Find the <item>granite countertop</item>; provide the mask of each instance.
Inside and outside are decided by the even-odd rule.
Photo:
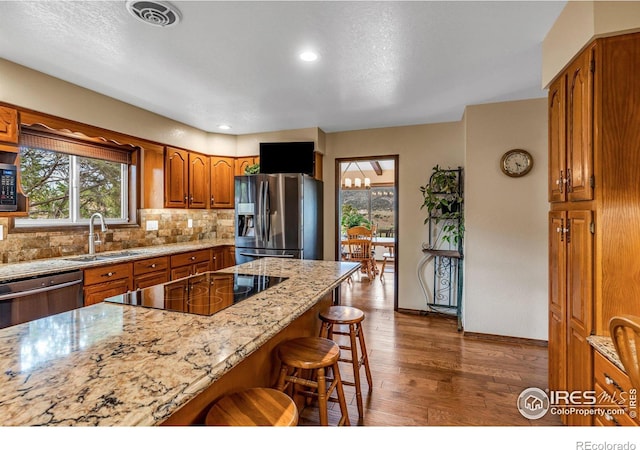
[[[96,253],[97,256],[117,256],[112,258],[93,261],[76,261],[72,259],[84,255],[79,255],[56,258],[50,258],[25,262],[0,265],[0,283],[17,279],[81,269],[126,261],[131,261],[166,255],[215,247],[235,244],[233,239],[213,239],[188,242],[184,243],[132,248],[118,251]]]
[[[297,318],[349,277],[359,266],[355,263],[265,258],[221,271],[288,277],[285,281],[210,317],[124,305],[101,303],[0,330],[0,426],[61,425],[146,426],[159,424]]]
[[[587,338],[587,340],[594,349],[600,353],[622,371],[626,373],[623,365],[614,346],[613,342],[611,338],[607,336],[600,336],[592,335]]]

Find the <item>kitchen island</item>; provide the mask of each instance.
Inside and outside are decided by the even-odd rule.
[[[256,362],[270,360],[269,352],[278,337],[285,339],[291,333],[315,334],[316,330],[305,325],[317,318],[315,308],[332,297],[333,293],[359,266],[354,263],[266,258],[223,270],[228,273],[260,274],[289,278],[279,284],[211,316],[205,316],[132,306],[102,303],[0,330],[0,426],[58,425],[141,426],[196,423],[211,400],[220,395],[221,389],[230,389],[251,383],[262,384],[270,378],[273,367],[264,367],[263,374],[256,370]],[[253,358],[252,366],[242,367]],[[230,378],[238,380],[235,385],[229,383]]]

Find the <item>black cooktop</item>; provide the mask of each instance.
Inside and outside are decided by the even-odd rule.
[[[104,301],[115,303],[203,315],[211,315],[227,307],[240,302],[287,279],[286,277],[277,277],[262,275],[207,272],[204,273],[108,298]]]

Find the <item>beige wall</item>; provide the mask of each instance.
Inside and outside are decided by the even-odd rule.
[[[465,243],[465,285],[464,322],[466,331],[546,340],[548,295],[547,220],[547,99],[531,100],[470,106],[466,108],[465,203],[466,238]],[[530,152],[534,160],[532,171],[522,178],[511,178],[501,172],[499,165],[502,154],[512,148],[521,148]]]
[[[259,155],[259,146],[260,142],[284,142],[307,141],[314,141],[316,150],[324,153],[324,132],[315,126],[310,128],[288,130],[240,135],[236,137],[236,155],[240,157],[245,156],[255,156]]]
[[[543,42],[542,86],[546,88],[553,79],[571,60],[579,51],[595,38],[621,33],[626,33],[640,30],[640,1],[569,1],[548,33]]]
[[[213,154],[214,150],[221,155],[235,155],[235,137],[205,132],[108,97],[0,58],[0,101],[17,105],[26,108],[161,143],[171,145],[205,153]]]
[[[416,268],[422,256],[421,245],[427,238],[426,228],[424,224],[425,212],[420,209],[422,198],[419,187],[428,181],[432,167],[436,165],[455,167],[463,165],[464,151],[463,126],[462,122],[447,123],[332,133],[327,133],[327,146],[324,161],[324,240],[325,244],[324,251],[325,259],[334,259],[336,242],[335,229],[335,159],[364,156],[399,155],[399,176],[400,180],[398,188],[399,225],[397,233],[399,244],[398,250],[399,282],[399,308],[426,310],[425,298],[418,283]]]

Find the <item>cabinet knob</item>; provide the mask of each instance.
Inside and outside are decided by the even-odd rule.
[[[214,196],[211,196],[211,197],[210,201],[212,206],[214,203]]]
[[[192,260],[195,260],[196,258],[197,257],[193,256],[189,258]]]
[[[155,268],[156,266],[156,264],[154,263],[150,265],[151,268]]]
[[[108,272],[108,273],[101,275],[107,277],[113,277],[111,276],[115,275],[116,272]]]

